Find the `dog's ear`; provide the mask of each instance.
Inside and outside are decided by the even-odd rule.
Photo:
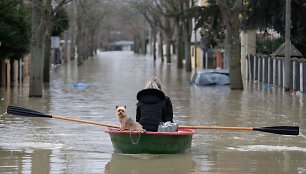
[[[117,109],[119,106],[114,107]]]
[[[126,109],[126,105],[124,105],[125,110]]]

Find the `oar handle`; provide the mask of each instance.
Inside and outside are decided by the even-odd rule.
[[[108,124],[100,123],[86,120],[82,120],[70,118],[58,116],[54,115],[53,117],[52,115],[52,118],[59,119],[63,120],[76,122],[90,124],[101,126],[103,126],[115,128],[120,128],[120,127],[116,125]]]
[[[215,126],[187,126],[181,125],[183,126],[179,126],[179,128],[192,129],[213,129],[228,130],[245,130],[243,131],[247,130],[251,131],[254,129],[251,127],[231,127]]]

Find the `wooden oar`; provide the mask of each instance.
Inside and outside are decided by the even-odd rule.
[[[59,116],[55,115],[51,115],[47,114],[32,110],[20,107],[12,106],[8,106],[7,111],[8,114],[24,116],[33,117],[39,117],[52,118],[59,119],[63,120],[76,122],[90,124],[101,126],[103,126],[115,128],[120,128],[120,126],[109,124],[100,123],[91,121],[83,120],[76,119]]]
[[[232,130],[249,131],[258,131],[270,133],[286,135],[299,135],[299,127],[297,126],[281,126],[263,127],[258,128],[248,127],[231,127],[213,126],[179,126],[179,128],[197,129],[213,129],[228,130]]]
[[[258,128],[248,127],[232,127],[212,126],[179,126],[179,128],[198,129],[209,129],[230,130],[251,131],[257,131],[286,135],[299,135],[299,127],[297,126],[283,126],[263,127]],[[41,117],[52,118],[70,121],[83,123],[109,127],[116,128],[120,128],[120,127],[116,125],[106,124],[90,121],[85,120],[81,120],[70,118],[53,115],[46,114],[36,111],[20,107],[12,106],[8,106],[7,111],[8,114],[25,116],[34,117]]]

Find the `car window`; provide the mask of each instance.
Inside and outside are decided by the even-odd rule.
[[[214,85],[216,84],[215,80],[215,76],[214,78],[213,74],[209,73],[203,73],[199,75],[197,80],[196,83],[198,85]]]
[[[229,75],[221,73],[200,73],[202,74],[198,74],[197,79],[196,77],[195,84],[198,85],[202,86],[209,85],[226,85],[230,84],[230,80]]]
[[[227,85],[230,84],[230,79],[229,75],[225,74],[218,74],[218,77],[217,84],[223,85]]]

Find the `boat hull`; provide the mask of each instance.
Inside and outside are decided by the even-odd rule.
[[[120,131],[117,129],[110,128],[105,131],[110,135],[112,143],[115,152],[121,153],[136,154],[142,153],[155,154],[168,154],[181,153],[186,151],[191,148],[192,137],[196,132],[195,130],[187,129],[182,129],[177,132],[148,132],[144,133],[136,132],[124,131]]]

